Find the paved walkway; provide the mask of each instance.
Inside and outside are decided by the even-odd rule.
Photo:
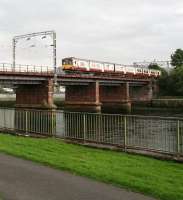
[[[153,200],[152,198],[146,197],[140,194],[130,192],[123,189],[117,188],[110,185],[105,184],[90,180],[86,178],[81,177],[47,167],[36,164],[30,161],[27,161],[10,156],[0,154],[0,192],[4,200]]]

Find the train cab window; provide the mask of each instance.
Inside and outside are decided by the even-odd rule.
[[[62,64],[65,65],[72,65],[72,60],[70,59],[66,59],[62,61]]]

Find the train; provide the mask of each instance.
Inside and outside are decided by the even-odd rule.
[[[118,64],[106,62],[97,61],[85,59],[82,59],[73,57],[70,57],[62,59],[62,69],[65,71],[69,71],[90,72],[94,72],[113,73],[119,73],[127,75],[140,76],[158,77],[161,75],[161,71],[160,70],[150,69],[144,67],[140,67],[132,65],[128,65]]]

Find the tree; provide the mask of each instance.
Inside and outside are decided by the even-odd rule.
[[[167,77],[168,75],[167,71],[163,68],[161,67],[156,63],[151,63],[148,67],[149,69],[160,70],[161,72],[161,77],[159,78],[163,77]]]
[[[171,65],[176,67],[180,67],[183,66],[183,50],[181,49],[177,49],[171,56]]]
[[[159,90],[161,91],[159,91],[161,95],[169,95],[172,90],[170,78],[167,72],[164,68],[162,68],[156,63],[152,63],[147,67],[150,69],[159,70],[161,71],[161,75],[158,80],[157,83],[159,86]]]
[[[172,89],[173,96],[174,95],[179,96],[183,96],[183,67],[177,67],[171,72],[170,77],[170,81],[169,81],[171,85]]]
[[[162,68],[156,63],[152,63],[147,67],[150,69],[160,70],[161,72]]]
[[[159,86],[160,90],[160,95],[177,96],[183,96],[183,50],[181,49],[177,49],[171,56],[171,65],[176,67],[172,69],[168,75],[167,71],[164,69],[163,69],[156,64],[150,64],[148,68],[151,69],[161,70],[161,75],[157,82]]]

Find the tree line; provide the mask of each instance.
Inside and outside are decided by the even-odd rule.
[[[156,64],[151,64],[147,67],[150,69],[156,69],[161,70],[162,74],[158,81],[159,89],[159,95],[164,96],[183,96],[183,50],[181,49],[177,49],[171,56],[171,64],[173,67],[169,72],[169,73],[163,68],[162,68]]]

